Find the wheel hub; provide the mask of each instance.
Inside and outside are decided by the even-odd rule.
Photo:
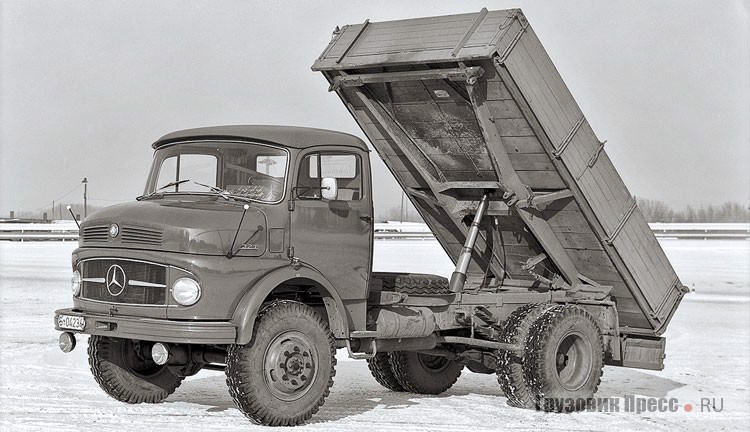
[[[431,372],[438,373],[442,372],[450,366],[450,363],[447,358],[439,356],[434,356],[422,353],[418,354],[418,359],[420,363],[424,367]]]
[[[555,357],[555,361],[558,380],[563,387],[570,391],[575,391],[582,387],[588,379],[592,371],[593,365],[591,345],[583,335],[577,332],[571,332],[562,337],[557,347]]]
[[[147,378],[156,374],[162,370],[163,366],[158,365],[152,360],[151,356],[145,353],[146,347],[143,346],[144,342],[124,339],[118,343],[121,351],[121,357],[124,363],[122,366],[129,372],[142,378]]]
[[[271,392],[281,400],[289,401],[298,399],[306,393],[315,375],[315,365],[314,360],[317,356],[314,346],[307,336],[298,331],[282,333],[273,340],[266,351],[264,369],[264,376],[266,384]]]

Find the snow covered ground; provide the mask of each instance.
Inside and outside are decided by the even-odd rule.
[[[464,372],[455,387],[440,396],[423,396],[386,391],[371,378],[364,362],[350,360],[340,351],[336,379],[329,399],[310,423],[295,430],[416,430],[420,431],[459,430],[487,431],[508,429],[539,430],[748,430],[750,423],[750,242],[742,240],[724,241],[665,240],[661,242],[683,282],[695,291],[685,297],[667,332],[667,356],[665,369],[659,372],[606,367],[598,397],[618,398],[620,412],[583,412],[571,414],[550,414],[509,408],[493,376]],[[262,428],[248,422],[233,405],[220,372],[205,371],[188,379],[166,402],[155,405],[124,405],[109,398],[98,388],[88,369],[84,338],[71,354],[63,354],[57,347],[57,334],[52,325],[53,310],[71,305],[69,290],[70,254],[76,242],[0,242],[0,430],[104,430],[108,431],[159,430],[257,430]],[[375,270],[399,270],[450,274],[452,267],[435,240],[376,241]],[[678,399],[677,412],[624,412],[624,396]],[[721,412],[701,407],[701,398],[709,398]]]

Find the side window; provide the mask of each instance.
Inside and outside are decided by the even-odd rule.
[[[335,178],[338,190],[336,200],[357,201],[362,199],[361,164],[358,155],[350,154],[328,153],[316,153],[306,156],[303,160],[300,167],[298,179],[298,194],[299,198],[321,199],[321,191],[320,187],[322,178]]]
[[[283,178],[286,174],[286,170],[287,156],[285,155],[257,155],[255,163],[256,171],[275,178]]]

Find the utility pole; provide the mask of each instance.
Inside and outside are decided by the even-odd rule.
[[[404,194],[403,189],[401,193],[400,210],[400,222],[403,223],[404,219]]]
[[[55,217],[55,202],[53,199],[52,203],[51,214],[51,219],[53,220],[57,219]]]
[[[83,218],[85,219],[87,215],[87,186],[88,182],[86,177],[84,177],[82,181],[84,185],[83,202],[84,200],[84,216]]]

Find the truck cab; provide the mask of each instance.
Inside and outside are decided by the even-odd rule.
[[[178,342],[207,341],[206,330],[210,328],[211,344],[246,343],[251,329],[243,327],[243,316],[252,315],[275,288],[274,296],[308,296],[307,301],[326,299],[339,316],[337,322],[338,334],[364,328],[368,283],[370,279],[372,240],[372,205],[368,148],[359,138],[342,133],[306,128],[278,126],[227,126],[180,131],[165,136],[153,143],[154,157],[144,193],[136,201],[106,208],[88,217],[81,225],[80,247],[73,252],[74,308],[62,314],[63,329],[68,316],[84,317],[83,330],[99,335],[144,337],[139,331],[145,325],[159,341]],[[296,287],[305,286],[304,294]]]

